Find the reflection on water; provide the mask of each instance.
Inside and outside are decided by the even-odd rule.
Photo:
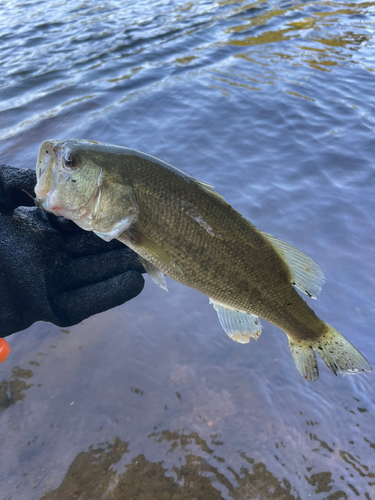
[[[237,486],[233,486],[230,480],[203,457],[192,453],[188,446],[193,442],[205,452],[212,452],[197,435],[180,435],[176,432],[165,432],[163,438],[171,442],[171,451],[180,446],[185,456],[185,464],[174,467],[172,472],[163,467],[163,461],[156,462],[148,461],[143,454],[136,456],[131,462],[126,464],[126,471],[117,476],[114,467],[128,450],[128,444],[116,437],[112,444],[106,443],[99,448],[90,447],[89,451],[80,453],[73,461],[63,481],[59,487],[43,496],[41,500],[63,499],[77,497],[83,500],[93,500],[105,498],[116,500],[128,498],[141,498],[145,500],[162,499],[171,499],[180,500],[193,498],[197,500],[218,500],[223,498],[220,490],[226,490],[231,498],[238,500],[245,498],[250,500],[259,498],[292,500],[299,499],[299,495],[292,495],[290,482],[284,479],[280,481],[270,473],[262,463],[257,464],[243,453],[244,464],[239,473],[228,467]],[[219,461],[224,462],[224,458],[214,457]]]
[[[54,473],[45,473],[46,462],[43,453],[48,451],[50,440],[60,440],[72,424],[79,436],[81,425],[88,420],[89,405],[83,404],[78,420],[65,410],[49,413],[48,418],[54,419],[46,433],[46,424],[31,426],[26,435],[30,436],[19,451],[21,470],[29,470],[18,483],[27,492],[33,487],[44,490],[41,500],[76,498],[91,500],[150,499],[157,498],[175,500],[193,498],[200,500],[231,499],[300,500],[306,498],[306,491],[317,494],[317,498],[350,500],[354,495],[372,500],[375,489],[375,444],[361,430],[353,442],[353,431],[347,437],[337,436],[325,441],[326,433],[318,420],[307,419],[302,410],[292,423],[300,429],[297,441],[292,443],[290,432],[281,422],[265,420],[261,425],[254,416],[248,421],[250,400],[245,408],[229,394],[211,391],[206,403],[199,402],[201,391],[206,396],[204,388],[196,388],[193,408],[189,403],[181,407],[189,380],[188,368],[176,364],[166,384],[166,392],[176,390],[174,395],[170,394],[169,404],[163,404],[166,393],[160,390],[161,402],[146,390],[133,386],[133,377],[120,391],[125,399],[120,405],[120,413],[122,417],[143,411],[138,400],[125,395],[125,390],[137,397],[147,397],[145,408],[152,413],[147,416],[143,413],[144,427],[133,418],[128,426],[109,408],[103,425],[91,435],[103,434],[104,440],[90,445],[73,457],[60,481],[55,485]],[[11,382],[2,381],[0,407],[4,415],[10,405],[25,405],[25,391],[34,385],[23,382],[34,377],[30,369],[17,366],[12,369]],[[347,425],[368,428],[367,409],[359,398],[354,397],[344,408],[336,407],[337,412],[346,412],[354,416],[354,420],[347,419]],[[85,339],[76,339],[70,348],[87,349],[90,342],[88,334]],[[50,388],[43,389],[54,398],[62,389],[55,380]],[[281,470],[276,474],[267,465],[271,454]],[[133,437],[137,427],[142,428],[142,439],[147,441],[143,446]],[[108,381],[97,381],[99,395],[103,394]],[[98,402],[96,424],[98,428],[103,410]],[[173,428],[179,420],[185,422],[189,430]],[[15,426],[23,425],[28,413],[18,411],[22,416]],[[230,423],[233,418],[244,427],[236,430]],[[292,458],[300,465],[293,471],[288,462]],[[49,348],[59,351],[62,338]],[[38,368],[44,364],[33,360],[28,363]],[[48,359],[49,352],[39,352],[40,358]],[[38,463],[42,459],[43,473],[38,473]],[[110,404],[119,405],[114,393]],[[156,425],[147,433],[147,428],[152,422]],[[120,429],[121,436],[112,434]],[[143,387],[144,380],[138,380],[139,385]],[[71,408],[77,402],[66,403]],[[38,394],[42,402],[45,394]],[[330,469],[323,469],[329,463]]]
[[[154,462],[146,459],[143,454],[137,456],[129,463],[126,458],[129,451],[129,444],[116,437],[112,443],[102,443],[96,448],[90,446],[88,451],[79,453],[72,462],[62,482],[59,487],[43,496],[41,500],[76,498],[91,500],[106,498],[114,500],[139,498],[143,500],[151,500],[155,498],[180,500],[193,498],[197,500],[213,500],[226,498],[239,499],[295,500],[303,498],[285,477],[277,478],[269,471],[264,463],[258,462],[244,452],[237,452],[242,459],[238,472],[229,465],[216,466],[206,457],[209,455],[220,464],[226,464],[226,459],[220,456],[220,447],[225,444],[218,440],[218,435],[212,433],[209,445],[195,432],[187,434],[166,430],[160,432],[154,431],[148,436],[158,442],[167,441],[171,447],[165,452],[184,457],[183,462],[176,460],[172,470],[164,466],[164,460]],[[335,485],[331,472],[321,472],[310,474],[312,467],[305,466],[305,479],[314,489],[316,493],[330,493],[325,498],[330,500],[351,499],[350,490],[358,497],[359,493],[352,483],[353,479],[339,477],[344,484]],[[370,468],[363,464],[350,453],[340,450],[340,456],[349,466],[350,478],[354,478],[353,472],[370,479],[375,478],[375,474],[368,472]],[[125,462],[125,472],[119,474],[115,468],[123,458]],[[364,498],[371,499],[370,493],[375,482],[370,480],[368,484],[369,488],[364,494]],[[321,446],[331,452],[335,452],[328,445],[314,436]],[[283,446],[276,443],[277,451]],[[279,460],[276,453],[275,458]]]
[[[114,107],[159,84],[164,76],[171,75],[172,79],[196,69],[212,70],[214,81],[221,64],[229,58],[248,60],[252,66],[233,71],[232,78],[224,82],[254,90],[279,80],[289,83],[289,70],[297,77],[293,84],[304,86],[304,76],[299,77],[287,65],[327,71],[338,65],[344,67],[353,63],[368,71],[374,71],[364,49],[372,44],[372,13],[375,2],[254,2],[250,4],[243,2],[178,2],[167,9],[165,2],[156,2],[151,5],[134,3],[131,8],[121,8],[120,2],[112,1],[111,6],[98,10],[82,1],[79,9],[58,7],[48,11],[48,20],[44,11],[37,3],[28,3],[33,21],[23,25],[23,5],[13,1],[11,18],[2,14],[0,44],[5,72],[0,77],[3,88],[1,95],[0,111],[5,119],[0,138],[5,140],[33,127],[42,121],[72,113],[86,112],[85,122],[95,110],[102,116],[113,111]],[[248,80],[259,83],[261,87],[246,84]],[[65,31],[69,26],[69,38]],[[45,99],[48,95],[48,107]]]
[[[375,246],[374,91],[374,1],[184,1],[126,2],[114,0],[100,4],[82,0],[64,3],[10,0],[0,4],[0,160],[19,167],[34,167],[39,144],[47,138],[81,137],[124,145],[150,153],[213,185],[236,208],[260,228],[299,247],[322,266],[327,281],[313,309],[352,341],[375,366],[374,333]],[[131,302],[67,330],[41,323],[11,337],[12,355],[0,367],[0,466],[1,499],[184,499],[375,499],[375,407],[374,376],[336,378],[321,364],[321,379],[314,385],[303,380],[295,369],[284,333],[265,322],[261,338],[247,346],[236,345],[226,337],[205,297],[169,281],[167,295],[148,280],[143,293]]]
[[[75,458],[70,466],[62,483],[59,488],[44,495],[41,500],[43,500],[79,498],[83,500],[98,500],[104,498],[109,488],[113,489],[107,499],[130,498],[138,498],[135,496],[124,497],[119,496],[113,488],[114,480],[116,476],[116,472],[113,466],[117,464],[124,454],[128,452],[128,443],[122,441],[117,436],[113,443],[101,443],[98,448],[90,446],[88,451],[79,453]]]
[[[28,379],[33,376],[33,372],[27,369],[23,369],[17,366],[12,369],[12,377],[10,381],[4,380],[0,383],[0,411],[5,409],[14,404],[18,401],[22,401],[25,397],[25,393],[23,392],[33,386],[33,384],[27,384],[23,379]]]

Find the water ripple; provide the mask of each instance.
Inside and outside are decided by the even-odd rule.
[[[252,1],[238,0],[190,1],[182,0],[78,2],[9,0],[0,4],[0,146],[1,160],[20,167],[33,167],[40,142],[50,137],[80,137],[120,144],[153,154],[213,185],[232,205],[263,230],[300,247],[323,267],[327,282],[313,309],[350,339],[375,365],[374,330],[375,248],[374,87],[374,45],[375,1],[290,0]],[[38,496],[69,495],[76,477],[100,477],[105,467],[96,464],[96,455],[116,465],[111,449],[126,454],[121,465],[147,475],[150,492],[156,484],[151,471],[158,473],[161,494],[177,499],[200,494],[196,487],[204,485],[205,498],[351,498],[372,498],[375,473],[373,426],[375,407],[373,376],[334,378],[320,362],[321,379],[312,385],[301,379],[294,366],[284,333],[265,322],[261,338],[247,346],[234,345],[219,329],[214,311],[200,294],[170,282],[170,294],[161,294],[147,281],[145,290],[135,301],[64,331],[43,322],[12,338],[12,355],[18,368],[33,363],[34,385],[22,381],[23,367],[12,371],[1,365],[0,405],[3,433],[1,444],[8,461],[1,466],[5,495],[29,500],[32,487]],[[114,496],[131,484],[131,474],[113,472]],[[97,487],[110,484],[106,473]],[[110,443],[96,451],[96,443]]]

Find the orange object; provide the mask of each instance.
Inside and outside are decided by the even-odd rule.
[[[3,338],[0,338],[0,363],[4,361],[8,356],[11,350],[11,348],[7,341]]]

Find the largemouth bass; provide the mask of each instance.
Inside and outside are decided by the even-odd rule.
[[[219,322],[231,339],[246,344],[252,337],[257,339],[261,332],[260,317],[271,322],[286,333],[293,358],[298,369],[305,379],[317,381],[319,374],[315,351],[335,375],[339,373],[355,374],[371,370],[370,365],[357,349],[334,328],[319,318],[297,292],[296,288],[312,298],[317,298],[324,281],[324,275],[320,267],[310,258],[293,246],[259,230],[236,211],[209,185],[195,179],[159,159],[131,149],[92,141],[74,139],[65,141],[47,140],[41,145],[37,161],[37,184],[35,189],[38,204],[48,211],[72,220],[84,230],[93,231],[107,242],[116,238],[135,251],[151,277],[161,288],[166,289],[165,275],[208,296],[218,315]]]

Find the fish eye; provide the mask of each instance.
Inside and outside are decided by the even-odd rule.
[[[72,168],[76,167],[75,166],[76,160],[76,153],[75,155],[74,151],[69,151],[64,157],[64,159],[63,159],[65,167]]]

